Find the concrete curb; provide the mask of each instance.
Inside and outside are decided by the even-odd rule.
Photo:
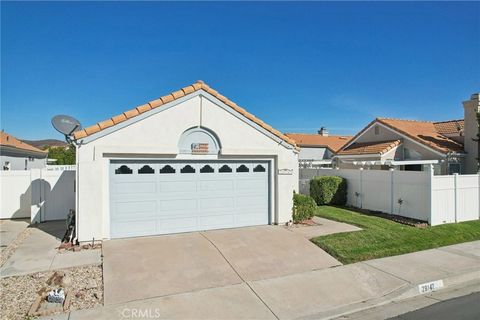
[[[443,287],[437,290],[424,293],[420,293],[418,288],[422,283],[409,284],[393,291],[381,297],[340,307],[335,309],[298,318],[296,319],[334,319],[358,312],[385,305],[392,302],[398,302],[419,296],[424,296],[430,293],[444,290],[450,288],[477,282],[480,286],[480,267],[469,270],[460,274],[453,274],[441,279],[432,279],[431,282],[439,280],[443,280]]]

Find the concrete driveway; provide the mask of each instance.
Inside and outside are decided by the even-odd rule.
[[[339,262],[302,236],[281,227],[269,226],[254,227],[139,238],[113,240],[105,241],[103,246],[104,266],[104,297],[106,305],[175,294],[192,292],[202,289],[232,286],[250,281],[274,278],[292,274],[338,266]]]

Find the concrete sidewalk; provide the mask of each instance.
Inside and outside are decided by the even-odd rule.
[[[7,248],[19,235],[21,233],[28,227],[30,222],[29,219],[15,219],[13,220],[0,220],[0,252]]]
[[[44,223],[30,226],[31,231],[27,238],[20,243],[13,254],[0,269],[0,278],[6,277],[23,275],[37,272],[67,268],[83,265],[96,264],[101,264],[101,250],[97,249],[77,252],[59,252],[57,248],[60,245],[62,236],[65,231],[65,221],[50,221]]]
[[[268,279],[249,281],[243,283],[148,299],[82,311],[72,311],[69,316],[65,314],[54,318],[59,319],[106,319],[151,318],[183,319],[187,318],[204,319],[246,319],[313,319],[332,318],[356,312],[393,301],[399,301],[421,295],[418,286],[426,282],[443,280],[443,288],[449,288],[478,280],[480,276],[480,241],[446,247],[326,269],[300,273]]]

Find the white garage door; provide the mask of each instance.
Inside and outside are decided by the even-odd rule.
[[[201,161],[112,161],[110,165],[110,230],[111,238],[118,238],[237,227],[269,224],[269,163],[265,161]]]

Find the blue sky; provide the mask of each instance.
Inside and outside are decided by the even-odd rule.
[[[85,127],[201,79],[263,120],[281,131],[292,132],[313,132],[321,126],[327,126],[332,134],[353,134],[377,116],[431,120],[443,120],[463,117],[462,101],[480,88],[480,2],[414,2],[296,3],[291,2],[205,3],[126,2],[44,3],[1,2],[1,127],[12,134],[24,139],[63,138],[50,125],[50,118],[57,114],[69,114],[79,119]]]

